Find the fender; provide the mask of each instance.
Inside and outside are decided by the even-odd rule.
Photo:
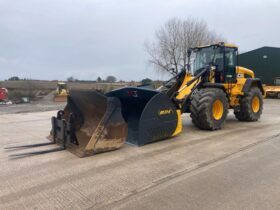
[[[242,92],[246,94],[247,93],[250,91],[251,87],[258,87],[261,91],[264,96],[265,92],[263,88],[261,80],[258,78],[249,78],[247,79],[246,80],[246,81],[242,89]]]
[[[226,91],[224,85],[220,83],[213,83],[207,82],[208,83],[204,83],[202,86],[205,88],[217,88],[222,89],[225,93]]]

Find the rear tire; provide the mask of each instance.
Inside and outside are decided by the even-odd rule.
[[[205,88],[199,90],[195,92],[191,98],[191,104],[190,109],[192,121],[194,125],[201,129],[206,130],[216,130],[221,128],[227,116],[228,112],[228,106],[229,108],[227,97],[225,93],[222,89],[214,88]]]
[[[262,113],[263,105],[263,99],[262,94],[259,88],[253,86],[247,95],[243,96],[240,100],[240,107],[237,111],[237,109],[234,110],[235,117],[240,121],[249,121],[247,122],[253,121],[257,121],[260,117]]]

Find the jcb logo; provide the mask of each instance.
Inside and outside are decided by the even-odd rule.
[[[165,115],[173,114],[171,113],[173,112],[172,109],[165,109],[163,110],[159,110],[159,112],[158,112],[160,116]]]

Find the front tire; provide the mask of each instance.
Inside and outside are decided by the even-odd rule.
[[[221,128],[224,123],[228,113],[228,106],[229,108],[227,97],[225,93],[222,89],[214,88],[205,88],[199,90],[195,92],[191,98],[191,104],[190,109],[192,121],[194,125],[201,129],[206,130],[216,130]]]
[[[260,117],[262,113],[263,105],[263,99],[262,94],[259,88],[255,87],[253,87],[248,93],[240,99],[240,105],[239,109],[235,109],[234,112],[236,118],[240,121],[248,121],[248,122],[252,121],[256,121],[261,118]]]

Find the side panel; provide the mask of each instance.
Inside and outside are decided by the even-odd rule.
[[[151,90],[143,88],[135,87],[126,87],[120,89],[114,90],[106,94],[107,96],[114,97],[118,98],[121,102],[122,115],[127,124],[128,128],[128,133],[126,141],[132,144],[138,145],[139,139],[139,132],[140,119],[143,112],[145,108],[149,102],[155,95],[159,94],[159,92],[155,90]]]
[[[163,93],[159,93],[152,98],[147,104],[141,116],[139,124],[139,138],[137,144],[139,146],[156,141],[167,138],[172,136],[176,129],[177,128],[178,120],[176,109],[174,105],[171,100],[167,96],[167,95]]]
[[[239,96],[242,96],[248,92],[251,88],[253,86],[259,87],[263,94],[264,94],[264,91],[260,79],[256,78],[254,78],[254,72],[249,69],[243,67],[237,66],[236,69],[237,76],[236,83],[225,83],[224,86],[226,90],[226,91],[230,96],[230,107],[233,108],[239,105]]]

